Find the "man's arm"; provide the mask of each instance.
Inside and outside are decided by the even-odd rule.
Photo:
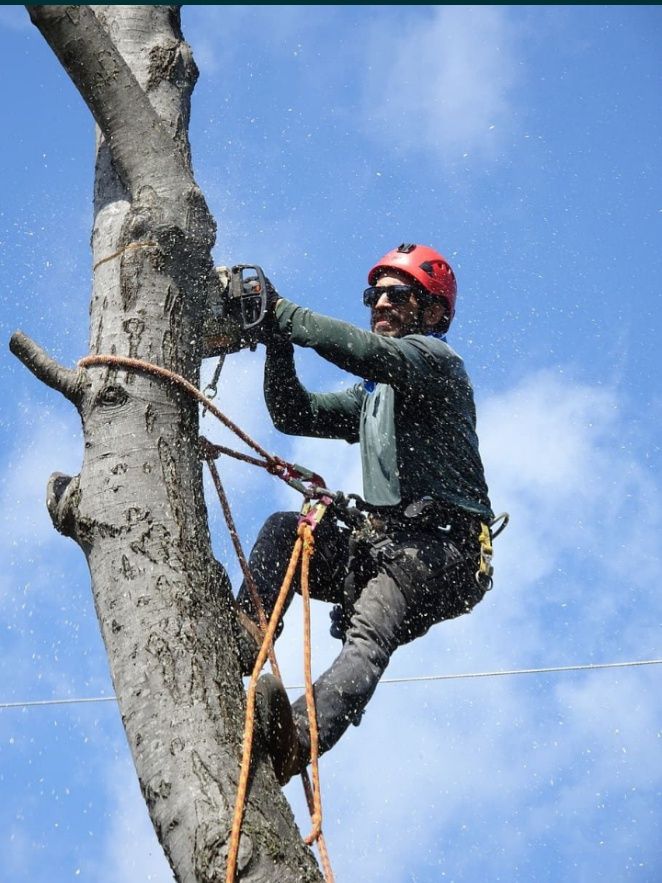
[[[439,371],[447,351],[448,360],[459,359],[448,346],[435,347],[435,356],[431,355],[428,346],[419,338],[390,338],[362,330],[348,323],[327,317],[280,298],[276,305],[274,313],[278,330],[297,345],[312,348],[320,355],[338,366],[360,377],[401,388],[410,388],[415,375],[428,372],[432,369]]]
[[[328,438],[342,438],[349,442],[358,442],[361,407],[364,391],[358,386],[340,393],[310,393],[303,386],[296,375],[293,347],[291,343],[278,335],[267,343],[267,353],[265,362],[264,389],[265,400],[275,427],[286,434]]]

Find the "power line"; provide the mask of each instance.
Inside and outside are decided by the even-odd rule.
[[[43,700],[34,700],[0,703],[0,709],[23,707],[34,707],[54,705],[78,704],[108,702],[117,702],[117,696],[108,696],[106,697],[68,698],[51,699]]]
[[[564,666],[549,667],[468,673],[429,675],[400,678],[384,679],[379,683],[389,683],[393,684],[462,679],[495,677],[528,674],[536,674],[621,668],[662,664],[662,659],[589,664],[580,664]]]
[[[579,664],[562,666],[463,673],[428,675],[397,678],[383,678],[379,684],[410,684],[437,681],[499,677],[529,674],[559,673],[575,671],[588,671],[656,665],[662,664],[662,658],[645,660],[602,663]],[[109,702],[117,702],[117,696],[101,696],[103,697],[69,698],[7,702],[0,703],[0,709],[37,707],[44,706]],[[303,689],[301,685],[291,685],[286,687],[287,691]]]

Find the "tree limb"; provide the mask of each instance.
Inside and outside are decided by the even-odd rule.
[[[134,198],[144,186],[151,187],[159,199],[171,201],[173,181],[182,181],[188,189],[196,187],[185,160],[136,78],[93,11],[89,6],[26,6],[33,23],[40,31],[60,61],[88,106],[109,144],[117,172]]]
[[[9,349],[36,377],[48,386],[59,392],[74,404],[78,405],[82,395],[84,374],[83,370],[73,370],[65,368],[53,359],[37,344],[21,331],[15,331],[10,340]]]

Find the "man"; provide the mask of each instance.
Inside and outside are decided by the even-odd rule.
[[[265,399],[276,428],[288,434],[341,439],[360,443],[367,514],[361,526],[351,529],[335,520],[333,507],[318,526],[310,577],[311,597],[335,603],[333,632],[344,640],[340,655],[314,685],[320,752],[331,749],[352,722],[357,724],[396,648],[425,633],[434,624],[470,611],[489,587],[489,569],[481,561],[480,527],[493,521],[475,430],[475,411],[472,389],[460,357],[446,344],[444,336],[455,312],[456,281],[446,258],[427,246],[404,244],[386,254],[370,271],[363,298],[371,313],[371,332],[312,312],[271,293],[271,317],[266,336]],[[304,696],[290,706],[281,684],[265,674],[258,685],[258,709],[277,777],[284,783],[310,761],[310,736]],[[249,559],[267,617],[272,611],[296,535],[297,513],[278,513],[267,520]],[[295,371],[293,344],[314,349],[319,355],[362,379],[342,393],[309,393],[300,382]],[[258,619],[243,585],[238,606],[253,620]],[[242,667],[249,672],[256,648],[243,640]]]

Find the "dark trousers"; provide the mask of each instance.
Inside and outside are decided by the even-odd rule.
[[[357,724],[396,648],[424,634],[435,623],[469,612],[485,593],[474,577],[479,563],[478,523],[464,519],[451,523],[449,530],[373,518],[372,527],[352,532],[327,514],[315,531],[315,551],[310,565],[310,597],[343,606],[343,647],[336,659],[314,684],[320,753],[329,750],[341,737],[351,722]],[[297,512],[284,512],[271,515],[260,531],[250,557],[250,565],[268,619],[273,609],[297,534]],[[310,740],[305,698],[301,696],[292,706],[302,752],[309,758]],[[251,618],[258,620],[244,583],[237,600]],[[291,590],[301,591],[298,581]]]

